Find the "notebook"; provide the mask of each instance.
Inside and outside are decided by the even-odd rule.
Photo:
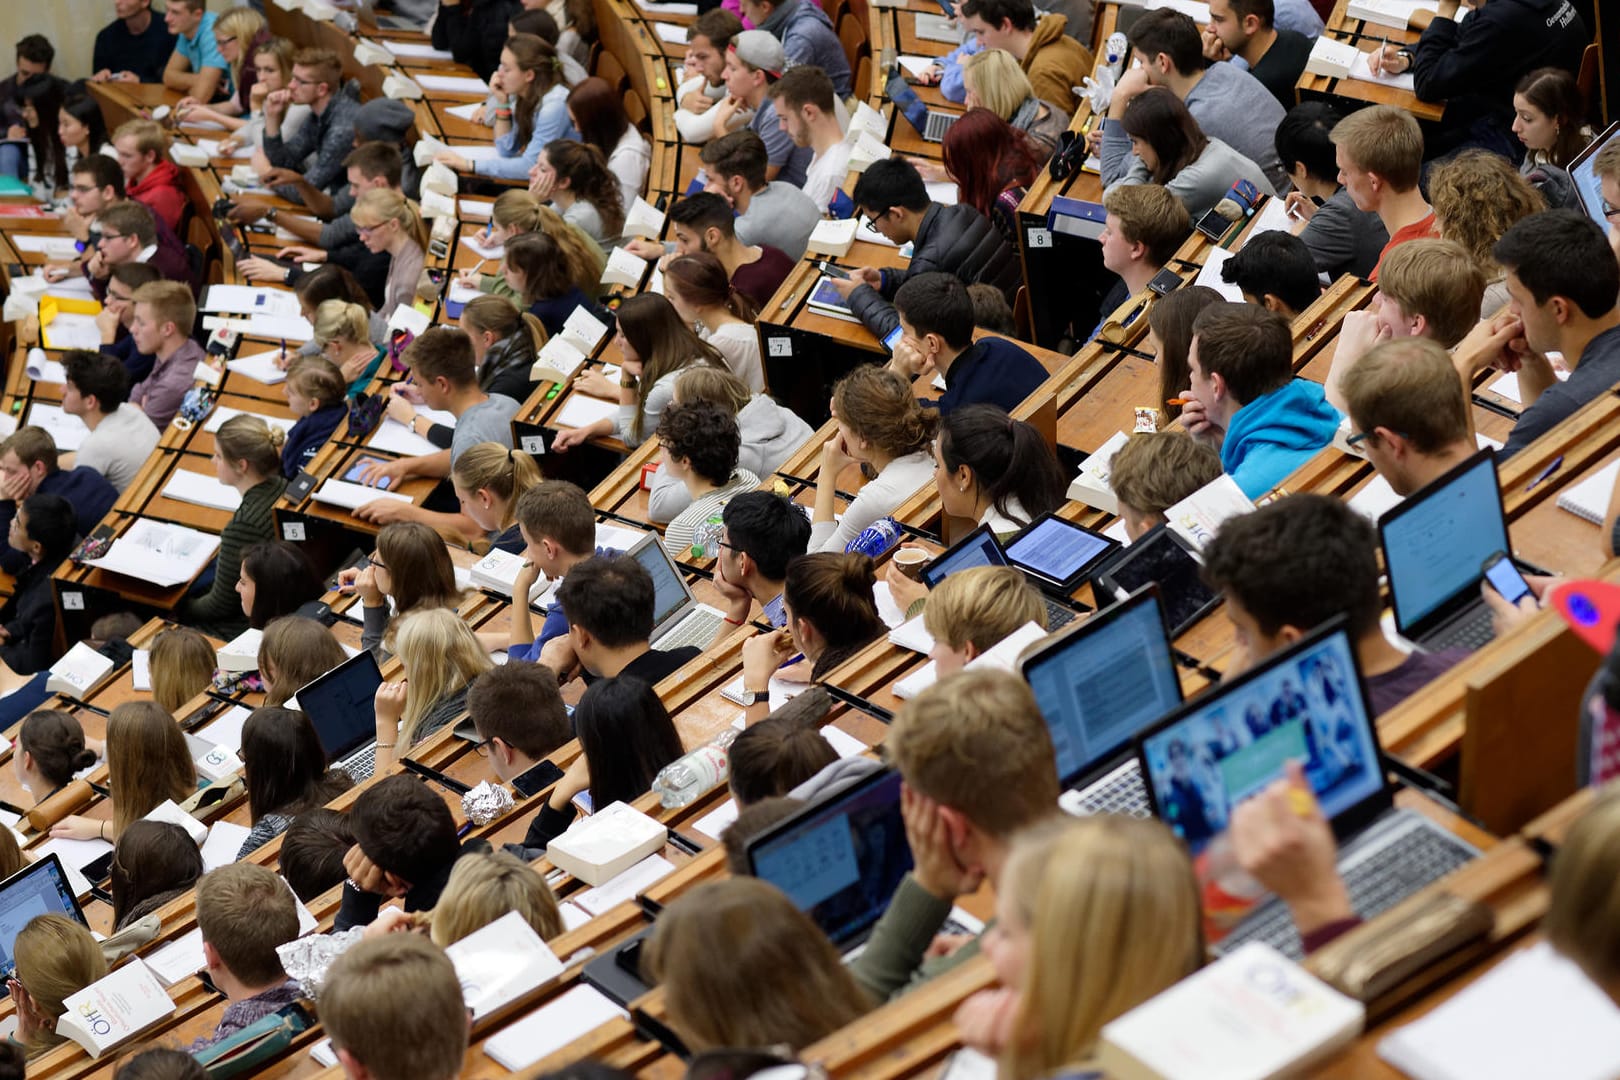
[[[1558,496],[1556,503],[1558,507],[1597,525],[1602,525],[1605,521],[1609,502],[1620,474],[1620,459],[1605,466],[1594,474],[1575,484]]]

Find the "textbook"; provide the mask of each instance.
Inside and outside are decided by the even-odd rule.
[[[356,41],[353,51],[353,56],[356,63],[368,67],[391,67],[395,62],[395,55],[375,42],[362,37]]]
[[[1071,482],[1067,492],[1068,499],[1079,501],[1113,515],[1119,515],[1118,502],[1110,486],[1111,462],[1120,449],[1124,447],[1130,436],[1124,432],[1117,432],[1083,461],[1075,480]]]
[[[1250,512],[1256,508],[1228,474],[1222,473],[1209,483],[1166,510],[1168,526],[1201,551],[1215,535],[1224,521],[1232,517]]]
[[[550,337],[537,355],[537,359],[531,367],[529,377],[531,381],[548,381],[558,383],[567,383],[587,359],[587,355],[566,337]]]
[[[1557,497],[1556,506],[1600,526],[1604,523],[1610,498],[1620,475],[1620,461],[1614,461],[1594,474],[1573,485]]]
[[[165,587],[176,586],[193,581],[220,547],[219,536],[184,527],[144,518],[135,521],[124,534],[115,540],[105,555],[97,559],[85,560],[85,564]]]
[[[510,598],[513,594],[516,578],[526,561],[522,556],[497,549],[492,550],[471,568],[470,580],[474,587],[488,590]],[[531,603],[545,593],[549,585],[547,577],[542,573],[531,588],[529,596]]]
[[[1308,1067],[1354,1039],[1363,1027],[1365,1007],[1327,985],[1265,943],[1252,941],[1187,978],[1103,1027],[1096,1062],[1111,1080],[1256,1080],[1305,1074]]]
[[[1048,228],[1055,232],[1091,239],[1098,239],[1105,228],[1106,209],[1099,203],[1063,196],[1053,196],[1048,215]]]
[[[642,197],[638,195],[627,214],[623,232],[624,236],[637,236],[656,241],[660,238],[665,222],[665,215],[650,204]]]
[[[587,355],[592,354],[609,331],[609,327],[594,315],[586,305],[580,305],[573,310],[565,320],[561,336],[566,338]]]
[[[462,987],[464,1002],[477,1020],[561,973],[565,967],[519,912],[510,912],[450,945],[444,950],[453,963]]]
[[[224,670],[232,672],[258,671],[258,655],[263,636],[263,630],[249,628],[227,643],[218,651],[217,658],[218,666]]]
[[[1336,41],[1323,34],[1313,45],[1304,69],[1305,73],[1331,78],[1348,78],[1356,62],[1358,50],[1354,44]]]
[[[57,1032],[80,1044],[94,1059],[98,1059],[109,1050],[132,1040],[174,1014],[175,1005],[159,980],[139,957],[132,957],[110,974],[64,1000],[64,1011],[57,1023]]]
[[[162,489],[162,496],[175,500],[233,513],[240,505],[242,495],[234,487],[222,483],[215,477],[179,468],[171,476]]]
[[[547,855],[552,864],[592,886],[603,884],[648,856],[660,851],[667,840],[668,830],[663,824],[620,800],[578,821],[547,847]]]
[[[46,686],[47,692],[61,694],[82,700],[92,687],[98,684],[115,666],[114,661],[98,652],[85,642],[80,641],[51,666]]]
[[[166,800],[145,816],[144,820],[176,825],[183,829],[195,844],[200,847],[208,835],[208,828],[193,817],[180,809],[173,800]]]
[[[508,1070],[515,1072],[527,1069],[549,1055],[567,1046],[587,1033],[615,1019],[630,1019],[626,1011],[593,987],[579,984],[485,1041],[484,1049],[490,1058]]]
[[[612,247],[609,251],[604,272],[601,279],[601,285],[619,285],[632,290],[639,288],[648,268],[648,261],[633,254],[621,247]]]
[[[846,256],[855,240],[859,223],[854,217],[842,220],[823,220],[818,222],[809,237],[808,250],[816,253],[838,257]]]

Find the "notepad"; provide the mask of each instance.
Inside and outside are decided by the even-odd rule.
[[[49,359],[43,349],[34,348],[27,350],[25,371],[29,378],[37,382],[64,383],[66,379],[66,372],[63,364]]]
[[[1371,70],[1369,62],[1371,51],[1358,51],[1349,72],[1349,78],[1397,88],[1415,93],[1415,77],[1410,70],[1397,75],[1383,74],[1374,74]]]
[[[401,58],[442,60],[449,61],[454,59],[449,51],[438,49],[426,43],[385,40],[380,43],[388,51]]]
[[[462,105],[445,107],[444,111],[446,114],[465,121],[473,122],[475,116],[482,107],[482,103],[475,102]]]
[[[19,252],[40,254],[53,259],[69,259],[76,258],[78,254],[75,240],[71,237],[63,236],[44,236],[14,233],[9,235],[10,241]]]
[[[409,497],[392,492],[336,479],[328,479],[310,496],[317,502],[350,510],[354,510],[376,500],[388,499],[408,503],[412,501]]]
[[[226,363],[227,370],[255,380],[266,385],[278,385],[287,379],[287,370],[279,367],[275,362],[280,350],[272,350],[247,356],[241,356]]]
[[[143,518],[137,521],[113,543],[105,555],[97,559],[87,560],[86,564],[165,587],[175,586],[192,581],[215,553],[221,543],[218,536],[179,526]]]
[[[1221,294],[1224,299],[1236,303],[1244,303],[1243,294],[1238,285],[1222,280],[1221,266],[1234,254],[1230,250],[1213,246],[1209,251],[1206,261],[1195,279],[1194,285],[1208,287]]]
[[[424,456],[436,453],[440,448],[424,437],[417,434],[406,426],[390,418],[385,418],[366,444],[372,448],[405,456]]]
[[[526,1069],[578,1039],[585,1034],[615,1019],[628,1019],[628,1013],[593,987],[580,984],[487,1040],[483,1046],[489,1057],[505,1068],[514,1072]]]
[[[188,503],[225,511],[234,512],[241,504],[241,494],[235,488],[220,482],[217,478],[184,469],[177,469],[164,486],[162,493],[165,497]]]
[[[1620,476],[1620,460],[1607,465],[1594,474],[1573,485],[1559,496],[1556,502],[1558,507],[1597,525],[1602,525],[1606,518],[1608,505],[1617,480]]]
[[[618,415],[619,405],[615,402],[604,401],[579,392],[569,395],[553,419],[553,425],[562,428],[584,427],[602,420],[615,421]]]
[[[213,410],[204,426],[203,431],[210,433],[217,433],[222,425],[231,418],[240,415],[248,415],[256,417],[272,427],[278,428],[285,433],[289,432],[296,422],[293,418],[272,416],[258,413],[253,413],[220,405]]]

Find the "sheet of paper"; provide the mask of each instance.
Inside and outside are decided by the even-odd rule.
[[[1242,290],[1236,285],[1222,280],[1221,267],[1232,255],[1232,251],[1213,246],[1209,251],[1206,261],[1196,278],[1194,284],[1211,288],[1221,294],[1223,298],[1236,303],[1243,303]]]
[[[691,15],[695,16],[698,12],[698,5],[693,2],[677,2],[677,0],[664,0],[660,3],[655,0],[637,0],[636,6],[651,15],[665,14],[670,15]]]
[[[218,536],[149,519],[139,519],[115,541],[105,555],[86,563],[112,572],[119,573],[165,587],[170,587],[191,581],[218,549],[221,540]]]
[[[251,831],[249,826],[221,820],[212,825],[201,848],[205,872],[235,862],[239,851]]]
[[[696,820],[692,825],[695,830],[715,840],[720,840],[725,830],[737,819],[739,808],[735,799],[728,799],[721,806]]]
[[[233,706],[211,722],[197,733],[200,737],[217,746],[225,747],[235,752],[240,752],[243,727],[252,711],[243,706]]]
[[[910,650],[926,655],[932,652],[934,640],[924,626],[924,615],[920,613],[891,630],[888,636],[890,642]]]
[[[830,743],[841,758],[856,756],[864,753],[868,748],[867,744],[832,724],[827,724],[820,729],[820,733]]]
[[[574,894],[573,901],[593,915],[599,915],[622,902],[630,900],[675,869],[674,865],[661,855],[652,854],[603,884]]]
[[[652,25],[659,39],[663,41],[675,44],[684,45],[688,43],[688,31],[687,27],[676,24],[654,21]]]
[[[147,966],[165,987],[169,987],[204,968],[206,964],[200,927],[194,929],[144,957]]]
[[[222,483],[215,477],[184,469],[176,469],[161,491],[164,496],[176,500],[220,510],[234,512],[241,504],[241,494],[235,488]]]
[[[405,426],[390,418],[385,418],[366,444],[371,448],[405,456],[423,456],[435,453],[440,449],[426,438],[415,433]]]
[[[378,499],[390,499],[403,502],[412,502],[409,497],[395,493],[336,479],[327,479],[312,495],[313,500],[328,505],[335,505],[351,511]]]
[[[874,584],[873,592],[878,613],[884,624],[892,630],[898,628],[907,621],[905,615],[894,600],[887,582],[880,580]]]
[[[48,840],[34,850],[36,854],[46,854],[55,853],[61,858],[63,865],[79,870],[114,850],[112,843],[100,839],[80,840],[63,837],[56,837]]]
[[[397,57],[415,59],[426,59],[452,61],[453,57],[450,52],[438,49],[427,43],[384,40],[378,43]]]
[[[46,236],[22,233],[13,233],[8,237],[19,252],[41,254],[48,258],[61,259],[69,259],[77,257],[78,253],[74,239],[69,236]]]
[[[226,370],[243,375],[266,385],[278,385],[287,379],[287,370],[281,368],[274,362],[279,353],[279,348],[246,356],[226,362]]]
[[[51,434],[59,451],[77,451],[89,434],[89,430],[80,418],[66,414],[59,406],[36,402],[28,410],[27,423],[44,429]]]
[[[195,145],[205,153],[209,158],[214,159],[227,156],[221,152],[220,145],[223,140],[197,139]],[[254,150],[254,145],[250,142],[238,147],[229,157],[233,159],[247,160],[251,158]]]
[[[1275,231],[1286,232],[1296,235],[1301,231],[1306,223],[1301,219],[1289,215],[1286,208],[1286,199],[1279,197],[1274,197],[1267,200],[1263,208],[1258,215],[1248,235],[1248,240],[1264,232]]]
[[[61,362],[48,359],[43,350],[37,348],[28,350],[25,371],[29,378],[37,382],[45,382],[57,384],[65,383],[66,377],[65,367]]]
[[[487,94],[490,88],[484,80],[474,77],[423,74],[416,77],[416,81],[426,90],[432,90],[449,93]]]
[[[284,433],[290,431],[297,421],[289,417],[280,417],[259,413],[253,413],[221,405],[213,410],[204,426],[205,432],[216,433],[226,421],[237,415],[253,415],[272,427],[280,428]]]
[[[288,317],[299,315],[300,308],[295,294],[291,291],[253,286],[217,284],[207,287],[200,310],[227,314],[250,315],[260,314]]]
[[[1415,78],[1410,71],[1397,75],[1376,75],[1372,73],[1369,64],[1370,51],[1358,51],[1356,58],[1351,67],[1349,75],[1351,79],[1369,82],[1394,87],[1415,93]]]
[[[462,120],[471,122],[476,114],[482,107],[482,103],[475,102],[462,105],[445,107],[443,111],[447,114]]]
[[[94,352],[99,350],[101,343],[101,331],[93,315],[74,313],[59,313],[51,322],[42,326],[41,331],[44,343],[49,348],[62,350],[81,349]]]
[[[912,55],[899,55],[896,60],[913,79],[921,79],[928,75],[939,60],[935,57]]]
[[[578,985],[527,1016],[510,1025],[486,1042],[485,1048],[490,1057],[511,1071],[522,1070],[615,1018],[627,1018],[629,1014],[591,985]]]
[[[504,244],[484,243],[482,230],[475,232],[463,232],[461,239],[461,244],[486,261],[495,261],[504,258]]]
[[[570,428],[586,426],[602,419],[612,420],[616,419],[619,407],[618,403],[605,401],[580,392],[571,393],[553,419],[553,424],[558,427]]]
[[[139,692],[151,692],[150,651],[146,649],[136,649],[132,651],[131,664],[132,688]]]

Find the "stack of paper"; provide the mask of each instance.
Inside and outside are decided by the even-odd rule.
[[[380,44],[395,56],[404,59],[415,59],[453,61],[453,55],[448,51],[438,49],[424,42],[407,42],[386,40]]]
[[[8,237],[20,253],[32,253],[44,255],[47,259],[60,260],[77,258],[79,253],[74,239],[69,236],[42,236],[12,233]]]
[[[446,947],[446,953],[452,961],[461,984],[465,1003],[476,1021],[561,973],[564,966],[519,912],[512,911]]]
[[[1349,0],[1346,11],[1348,17],[1399,30],[1406,30],[1418,11],[1427,9],[1431,15],[1436,11],[1431,0]]]
[[[327,479],[312,495],[313,501],[350,510],[354,510],[376,500],[389,499],[408,503],[412,501],[409,497],[392,492],[336,479]]]
[[[838,257],[846,256],[855,240],[859,223],[855,218],[840,220],[824,220],[817,223],[809,237],[808,249],[812,252]]]
[[[222,820],[215,822],[209,829],[200,849],[205,872],[234,863],[241,848],[251,831],[249,826]]]
[[[424,456],[436,453],[440,448],[401,423],[385,417],[366,444],[372,448],[404,456]]]
[[[608,334],[608,326],[594,316],[588,308],[581,304],[568,316],[564,323],[562,335],[588,356],[593,354],[602,340]]]
[[[41,427],[51,435],[59,452],[77,451],[90,433],[88,428],[79,417],[66,414],[60,406],[36,402],[28,410],[26,424]]]
[[[512,1072],[522,1071],[573,1042],[585,1034],[615,1019],[628,1020],[628,1013],[593,987],[580,984],[485,1041],[485,1050],[490,1058]]]
[[[241,505],[241,495],[235,488],[220,482],[217,478],[178,468],[163,488],[162,493],[167,498],[225,511],[233,512]]]
[[[227,362],[226,367],[228,371],[237,373],[267,385],[276,385],[284,382],[287,377],[287,370],[278,366],[276,359],[279,355],[278,348],[269,351],[243,356]]]
[[[126,575],[164,587],[171,587],[192,581],[216,552],[221,541],[218,536],[179,526],[144,518],[138,520],[114,542],[105,555],[85,563],[101,569]]]

